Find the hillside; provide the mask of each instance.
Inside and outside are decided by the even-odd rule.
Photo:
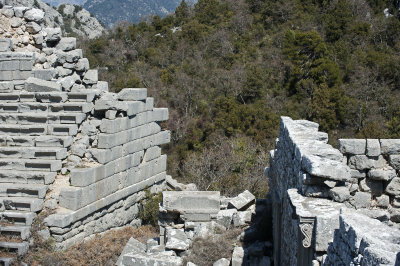
[[[81,5],[86,1],[84,0],[43,0],[43,2],[50,4],[52,6],[57,7],[62,4],[80,5]]]
[[[124,21],[134,22],[137,23],[153,14],[161,16],[164,16],[174,11],[179,4],[181,0],[149,0],[151,1],[137,0],[87,0],[82,6],[109,27],[117,22]]]

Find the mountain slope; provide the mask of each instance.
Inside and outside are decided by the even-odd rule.
[[[56,7],[62,4],[68,4],[81,5],[86,1],[84,0],[44,0],[42,1]]]
[[[88,0],[84,3],[83,7],[93,14],[98,19],[108,26],[110,26],[120,21],[140,22],[143,19],[152,14],[163,16],[174,11],[176,7],[180,4],[181,0],[122,0]]]

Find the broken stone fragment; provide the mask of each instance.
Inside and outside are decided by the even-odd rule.
[[[60,40],[62,35],[61,34],[61,28],[45,28],[44,30],[46,34],[46,41],[51,42],[55,42]]]
[[[368,177],[374,180],[387,181],[388,181],[396,177],[396,172],[393,168],[389,167],[385,168],[387,169],[371,169],[368,173]]]
[[[233,252],[232,257],[231,265],[234,266],[240,266],[245,265],[246,261],[245,260],[245,249],[244,251],[243,247],[235,247]]]
[[[350,203],[357,209],[370,207],[371,201],[371,194],[364,192],[357,192],[351,199]]]
[[[230,265],[230,261],[229,260],[225,258],[222,258],[218,260],[213,263],[213,266],[228,266]]]
[[[385,192],[390,195],[395,196],[400,196],[400,177],[396,177],[392,179],[387,186]]]
[[[341,152],[345,154],[349,154],[356,155],[365,154],[366,148],[366,140],[364,139],[339,139],[338,141],[340,153]]]
[[[183,251],[188,249],[190,245],[191,241],[188,238],[183,229],[175,229],[167,228],[166,241],[166,248],[173,250]]]
[[[329,190],[329,194],[330,198],[337,202],[343,202],[349,199],[350,197],[350,193],[348,188],[346,187],[335,187]]]
[[[235,208],[240,211],[245,210],[251,205],[255,203],[255,197],[252,193],[247,190],[243,192],[236,197],[232,199],[231,200],[228,205],[228,208]]]
[[[132,101],[145,100],[147,96],[147,89],[143,88],[125,88],[120,91],[117,96],[118,100],[127,101]]]
[[[61,91],[61,84],[54,82],[43,80],[37,78],[29,77],[25,82],[25,90],[29,92],[46,92],[57,91]]]
[[[164,252],[162,253],[155,254],[135,253],[131,253],[127,254],[123,257],[122,264],[122,265],[127,266],[147,266],[151,265],[170,266],[180,266],[184,263],[183,262],[182,258]]]
[[[44,17],[44,12],[42,10],[34,8],[32,8],[24,13],[24,17],[27,21],[31,21],[38,22],[42,21]]]
[[[88,85],[96,84],[98,81],[98,71],[96,70],[88,70],[84,76],[83,78],[83,82]]]
[[[314,176],[320,177],[332,180],[339,181],[343,181],[352,182],[351,173],[349,167],[341,162],[331,160],[312,155],[303,156],[301,161],[302,169]]]
[[[76,49],[76,38],[72,37],[63,37],[65,38],[61,38],[59,42],[56,46],[56,50],[57,49],[64,51],[70,51]]]

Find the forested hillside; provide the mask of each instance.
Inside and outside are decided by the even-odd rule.
[[[107,67],[108,71],[101,72],[103,79],[108,80],[115,90],[125,87],[147,87],[159,106],[167,106],[170,111],[170,120],[166,126],[172,131],[172,142],[168,148],[170,175],[191,182],[196,181],[201,189],[219,189],[228,194],[235,194],[247,187],[262,196],[267,189],[266,180],[263,176],[263,166],[267,166],[268,150],[272,148],[278,131],[280,115],[287,115],[295,119],[304,118],[320,123],[322,130],[329,132],[332,145],[338,137],[400,138],[400,22],[397,1],[370,0],[200,0],[191,10],[183,1],[174,14],[162,19],[155,16],[150,24],[125,25],[116,27],[108,36],[81,44],[93,67]]]

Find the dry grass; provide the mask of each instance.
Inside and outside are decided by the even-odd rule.
[[[148,239],[158,236],[156,228],[149,226],[143,226],[139,228],[129,226],[122,229],[110,231],[100,236],[98,235],[92,239],[83,243],[74,246],[63,251],[56,252],[51,250],[49,243],[41,242],[40,241],[30,251],[23,260],[26,263],[33,266],[38,265],[53,265],[51,266],[62,265],[115,265],[118,258],[129,239],[132,237],[144,243]],[[38,241],[36,238],[34,242]]]
[[[214,235],[203,238],[196,238],[193,242],[190,249],[190,255],[184,258],[184,266],[188,262],[192,262],[199,266],[206,266],[213,265],[214,262],[222,258],[230,259],[233,251],[234,247],[240,245],[238,238],[242,231],[242,229],[233,229],[225,231],[221,234]]]

